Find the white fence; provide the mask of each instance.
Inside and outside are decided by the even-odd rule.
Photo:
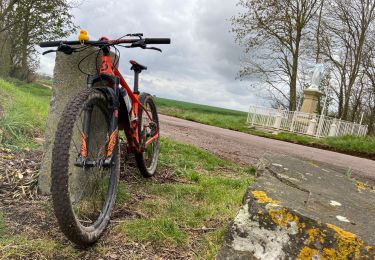
[[[254,106],[250,106],[250,107],[247,119],[247,124],[251,126],[258,125],[267,128],[297,133],[316,137],[339,136],[351,135],[356,136],[366,136],[369,126],[341,120],[323,115],[310,114],[297,111],[291,111]]]

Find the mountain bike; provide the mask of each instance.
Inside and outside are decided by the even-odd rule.
[[[51,173],[51,191],[54,209],[60,228],[69,240],[81,246],[89,246],[99,239],[109,222],[112,209],[114,205],[120,174],[120,156],[119,131],[124,130],[127,141],[126,152],[133,153],[140,172],[145,178],[155,175],[160,147],[159,121],[155,101],[150,94],[139,92],[138,82],[140,73],[148,68],[131,59],[131,68],[134,72],[134,90],[130,89],[117,67],[120,58],[120,54],[117,47],[150,49],[162,52],[157,47],[148,47],[148,44],[170,44],[170,38],[143,38],[143,34],[128,34],[113,41],[103,36],[97,41],[53,41],[40,43],[40,47],[57,47],[57,49],[45,51],[43,55],[52,52],[62,52],[68,55],[94,47],[96,55],[96,60],[101,59],[101,65],[96,74],[87,76],[87,86],[68,102],[58,123],[52,152]],[[111,59],[111,48],[115,50],[116,57]],[[79,64],[78,68],[83,72]]]

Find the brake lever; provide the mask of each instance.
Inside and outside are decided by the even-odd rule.
[[[148,49],[155,50],[161,52],[162,52],[162,50],[158,48],[154,47],[145,47],[142,49]]]
[[[70,46],[65,44],[61,44],[56,50],[48,50],[42,53],[42,55],[44,55],[49,53],[61,51],[62,52],[65,54],[70,55],[74,52],[75,52],[75,49],[71,47]]]
[[[128,48],[134,48],[138,47],[144,49],[148,49],[155,50],[161,52],[162,52],[162,50],[158,48],[154,47],[147,47],[147,46],[144,39],[140,39],[140,40],[131,44]]]
[[[70,55],[74,52],[74,48],[73,48],[70,46],[65,44],[61,44],[57,49],[57,51],[60,51],[64,53],[65,54]]]
[[[141,39],[142,39],[143,35],[143,33],[131,33],[133,34],[128,34],[124,36],[138,37]]]
[[[57,52],[57,50],[48,50],[44,52],[43,51],[42,55],[49,54],[47,53]]]

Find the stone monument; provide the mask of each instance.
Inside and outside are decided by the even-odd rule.
[[[91,47],[81,52],[77,52],[70,55],[67,55],[61,52],[57,52],[54,69],[53,90],[47,122],[47,126],[45,135],[44,152],[41,168],[39,172],[38,186],[40,191],[44,194],[50,194],[50,189],[51,179],[50,175],[52,151],[57,125],[65,106],[73,96],[74,96],[83,88],[87,87],[87,75],[83,74],[78,68],[78,64],[80,63],[80,67],[85,73],[92,74],[97,73],[97,68],[100,68],[100,55],[98,59],[98,63],[96,63],[96,58],[95,47]],[[111,53],[112,58],[116,57]],[[85,58],[81,63],[79,62],[84,58]]]
[[[324,93],[319,90],[319,87],[322,80],[324,78],[325,68],[324,64],[317,64],[315,67],[311,82],[311,86],[308,88],[304,90],[304,98],[302,106],[300,110],[300,112],[302,112],[312,114],[316,113],[319,100],[319,99]]]

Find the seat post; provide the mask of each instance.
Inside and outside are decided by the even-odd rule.
[[[136,70],[134,70],[134,91],[132,91],[136,94],[139,94],[139,89],[138,91],[139,83],[139,77],[140,71]]]
[[[134,91],[132,91],[136,94],[139,94],[138,85],[139,87],[139,75],[142,71],[143,70],[147,70],[147,67],[137,63],[136,61],[132,60],[130,60],[130,62],[132,65],[131,70],[135,71],[134,72]]]

